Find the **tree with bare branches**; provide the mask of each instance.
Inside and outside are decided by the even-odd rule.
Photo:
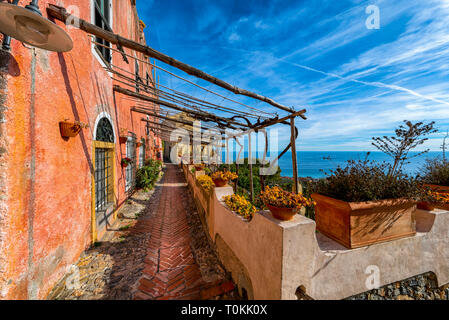
[[[394,176],[399,171],[400,171],[403,165],[410,162],[408,160],[429,152],[429,148],[414,155],[409,155],[410,151],[423,144],[428,140],[427,136],[438,131],[434,127],[435,122],[431,122],[427,124],[420,122],[414,124],[410,121],[404,120],[404,124],[400,125],[395,131],[395,136],[374,137],[372,144],[374,146],[381,151],[393,158],[393,164],[389,166],[388,176]]]
[[[449,129],[447,132],[446,130],[446,135],[443,139],[443,143],[441,147],[441,148],[443,152],[443,162],[446,162],[446,141],[449,137]]]

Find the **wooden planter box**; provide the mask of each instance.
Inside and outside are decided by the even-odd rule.
[[[347,202],[314,193],[312,196],[316,203],[315,210],[315,218],[318,231],[348,248],[355,248],[391,240],[416,235],[416,223],[415,219],[416,207],[416,203],[412,201],[403,199],[374,201],[366,202]]]
[[[418,209],[420,209],[432,211],[435,209],[449,210],[449,203],[444,204],[438,203],[422,202],[418,203]],[[428,187],[429,188],[434,192],[438,192],[442,193],[449,194],[449,188],[448,186],[444,186],[428,184],[424,184],[424,187]]]

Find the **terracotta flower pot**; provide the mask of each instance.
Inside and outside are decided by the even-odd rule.
[[[227,180],[217,179],[213,179],[213,181],[216,187],[222,187],[226,186],[228,182]]]
[[[425,210],[432,211],[435,209],[449,210],[449,203],[435,203],[423,202],[419,202],[417,206],[419,210],[420,209]],[[429,184],[424,184],[423,186],[431,189],[431,191],[435,192],[439,192],[445,194],[449,194],[449,187]]]
[[[136,147],[138,148],[142,146],[142,143],[140,142],[136,142]]]
[[[129,164],[127,163],[122,163],[122,165],[121,163],[122,167],[126,168]]]
[[[81,130],[81,126],[71,122],[63,121],[64,122],[59,122],[61,136],[65,138],[68,138],[77,136]]]
[[[119,142],[122,143],[122,144],[127,142],[128,138],[127,136],[120,136],[119,138]]]
[[[268,209],[269,209],[272,214],[274,218],[284,221],[287,221],[292,220],[297,213],[297,210],[294,208],[283,208],[277,207],[267,204],[266,205]]]
[[[312,194],[312,198],[316,202],[315,209],[315,218],[318,231],[348,248],[355,248],[391,240],[416,235],[416,223],[415,219],[416,207],[416,202],[406,199],[398,199],[362,202],[346,202],[318,194]]]

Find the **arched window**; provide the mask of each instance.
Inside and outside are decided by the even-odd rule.
[[[109,120],[108,118],[104,117],[98,122],[96,134],[96,141],[100,141],[105,142],[114,143],[114,133],[112,125]]]

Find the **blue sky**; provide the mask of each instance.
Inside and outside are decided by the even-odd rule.
[[[415,121],[436,121],[439,132],[424,146],[438,151],[444,133],[449,127],[449,0],[377,0],[363,1],[357,0],[321,1],[251,0],[243,1],[225,0],[157,0],[147,1],[139,0],[137,4],[140,18],[146,23],[147,42],[152,47],[235,85],[270,97],[280,103],[298,109],[307,108],[308,121],[297,120],[300,127],[299,150],[372,150],[371,137],[391,134],[404,119]],[[161,84],[226,106],[224,101],[159,71]],[[204,81],[188,77],[180,70],[166,68],[225,95],[255,107],[285,115],[285,113],[263,103],[231,94]],[[378,5],[380,12],[380,29],[367,29],[365,22],[369,15],[364,11],[368,5]],[[279,125],[281,145],[287,143],[290,128]]]

